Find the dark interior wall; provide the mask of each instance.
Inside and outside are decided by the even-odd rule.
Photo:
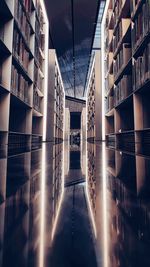
[[[79,112],[71,112],[70,115],[70,129],[81,129],[81,113]]]

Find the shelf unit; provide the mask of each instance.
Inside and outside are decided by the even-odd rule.
[[[105,39],[104,49],[105,57],[104,69],[105,98],[105,119],[106,139],[107,143],[116,148],[142,155],[149,155],[149,130],[150,126],[149,120],[150,110],[148,102],[150,94],[148,89],[150,84],[150,60],[149,56],[150,46],[150,35],[149,14],[150,4],[148,0],[140,1],[135,0],[131,1],[124,0],[114,1],[110,0],[106,12],[104,31]]]
[[[65,109],[65,96],[64,87],[62,79],[58,62],[56,52],[54,49],[50,49],[49,52],[49,59],[48,78],[49,76],[48,83],[48,89],[49,87],[48,96],[48,105],[47,112],[48,116],[47,121],[47,140],[50,141],[58,143],[62,141],[64,139],[64,135],[65,131],[64,125],[65,113],[64,115]]]
[[[102,140],[101,121],[101,89],[100,91],[101,85],[101,79],[100,75],[101,65],[101,52],[99,51],[95,51],[95,54],[93,58],[93,63],[91,69],[91,70],[87,87],[87,102],[86,106],[87,110],[87,137],[88,141],[98,141]]]
[[[32,0],[27,1],[15,0],[3,0],[0,4],[0,131],[2,138],[2,145],[8,144],[8,150],[15,151],[15,147],[19,148],[19,143],[22,150],[24,144],[32,141],[32,133],[42,137],[43,133],[43,108],[44,90],[45,68],[45,59],[46,51],[45,47],[46,37],[45,39],[47,23],[39,0],[38,1]]]
[[[110,0],[107,7],[104,25],[104,59],[105,57],[104,68],[105,102],[105,127],[106,141],[108,149],[108,178],[111,182],[111,189],[117,204],[127,214],[129,218],[138,221],[135,213],[141,214],[141,220],[138,225],[140,234],[144,233],[142,238],[147,238],[146,233],[149,227],[149,218],[148,220],[149,208],[147,202],[149,195],[149,180],[150,148],[150,112],[149,101],[150,95],[149,91],[150,81],[150,16],[150,2],[147,0]],[[132,205],[132,203],[137,203],[137,211]],[[110,62],[107,61],[110,57]]]

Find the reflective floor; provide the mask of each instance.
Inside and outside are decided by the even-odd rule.
[[[150,165],[149,158],[141,155],[136,155],[106,147],[104,143],[93,144],[84,142],[70,145],[69,142],[57,144],[44,144],[40,146],[34,146],[26,151],[13,150],[7,155],[6,148],[1,149],[0,154],[0,267],[7,267],[35,267],[80,267],[150,267],[150,203],[149,198],[150,186],[149,182],[150,172]]]

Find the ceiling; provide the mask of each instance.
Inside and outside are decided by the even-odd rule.
[[[100,0],[45,0],[46,8],[48,13],[50,28],[50,48],[55,48],[56,50],[64,84],[66,95],[71,96],[77,98],[82,98],[84,94],[87,74],[88,68],[94,37],[99,8],[100,6]]]

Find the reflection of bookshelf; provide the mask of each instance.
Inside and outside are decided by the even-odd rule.
[[[31,154],[29,151],[28,153],[24,153],[19,155],[9,157],[7,163],[7,178],[6,189],[5,212],[5,236],[6,244],[8,244],[8,239],[10,242],[10,236],[12,240],[13,239],[12,234],[12,226],[14,230],[13,235],[17,230],[20,235],[22,235],[23,231],[24,235],[27,239],[28,232],[29,220],[29,207],[30,185],[30,166],[31,168],[30,162]],[[24,229],[26,229],[26,231],[24,231],[24,233],[22,228],[21,225],[24,225]],[[8,249],[8,245],[6,245],[7,247]],[[5,261],[7,261],[6,258]]]
[[[112,195],[112,199],[116,202],[116,206],[126,215],[130,223],[136,222],[136,226],[134,223],[134,229],[137,235],[142,234],[142,238],[145,240],[149,240],[149,225],[150,223],[148,213],[149,215],[149,196],[150,192],[149,187],[150,162],[150,158],[142,155],[135,155],[134,153],[130,153],[122,152],[108,148],[107,151],[107,174],[108,188]]]

